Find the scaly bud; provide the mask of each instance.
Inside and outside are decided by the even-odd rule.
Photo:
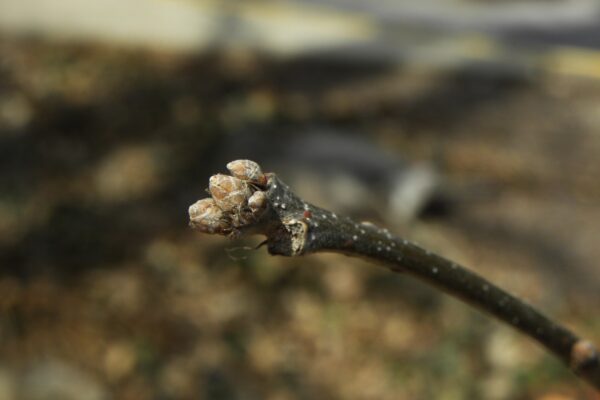
[[[189,207],[189,211],[190,223],[192,227],[206,233],[213,233],[226,234],[230,229],[229,224],[224,216],[223,212],[218,206],[214,200],[210,198],[205,198],[198,201]]]
[[[216,174],[211,177],[209,181],[209,190],[217,205],[225,212],[238,211],[246,204],[247,200],[251,195],[251,191],[247,183],[244,181],[235,177],[221,174]]]
[[[266,186],[267,182],[267,178],[262,171],[260,167],[256,162],[249,160],[238,160],[227,163],[227,168],[234,177],[241,179],[260,186]]]

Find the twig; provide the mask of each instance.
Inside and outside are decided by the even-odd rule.
[[[267,235],[266,244],[270,255],[297,256],[318,252],[331,251],[365,258],[378,263],[382,263],[392,271],[409,273],[491,314],[539,342],[567,365],[570,369],[597,389],[600,389],[600,360],[599,353],[591,342],[581,339],[568,329],[553,321],[523,301],[462,266],[430,252],[406,240],[394,236],[385,229],[381,229],[370,223],[360,223],[307,203],[300,198],[274,174],[263,174],[258,164],[248,160],[237,160],[226,165],[233,176],[217,174],[211,177],[208,187],[213,198],[201,199],[189,208],[190,226],[207,233],[235,236],[247,233]]]

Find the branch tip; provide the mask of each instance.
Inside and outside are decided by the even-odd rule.
[[[591,342],[581,339],[568,329],[556,323],[526,303],[473,272],[455,263],[437,255],[368,222],[358,223],[305,202],[272,173],[263,173],[258,163],[248,160],[235,160],[226,165],[231,175],[215,174],[209,180],[209,193],[213,197],[199,200],[189,207],[190,226],[202,232],[234,237],[244,233],[256,233],[265,235],[267,239],[258,246],[266,245],[270,254],[296,256],[315,252],[332,251],[365,258],[384,265],[394,272],[407,273],[436,286],[452,295],[489,313],[539,342],[566,364],[577,374],[596,388],[600,390],[600,361],[598,352]]]

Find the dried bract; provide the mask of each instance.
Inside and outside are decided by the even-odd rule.
[[[199,200],[189,207],[190,225],[194,228],[206,233],[211,233],[226,234],[230,230],[228,222],[222,211],[213,199],[209,198]]]
[[[235,160],[227,164],[227,168],[234,177],[241,179],[260,186],[266,186],[267,182],[267,178],[262,171],[260,167],[256,162],[249,160]]]
[[[221,174],[216,174],[211,177],[209,181],[209,190],[217,205],[225,212],[234,212],[238,211],[246,204],[247,200],[252,194],[248,184],[244,181],[235,177]]]

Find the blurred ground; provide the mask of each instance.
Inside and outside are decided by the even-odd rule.
[[[508,68],[463,62],[447,67],[396,62],[376,57],[355,64],[344,57],[323,57],[322,51],[283,58],[248,50],[214,50],[195,54],[91,44],[64,43],[5,35],[0,41],[0,399],[195,399],[563,399],[598,398],[534,343],[467,306],[407,277],[393,275],[363,262],[332,254],[294,259],[270,257],[263,251],[234,250],[232,258],[226,249],[259,243],[259,237],[234,243],[187,230],[187,206],[203,195],[209,176],[246,152],[261,155],[257,161],[270,165],[269,151],[277,143],[295,140],[301,147],[303,135],[325,127],[367,141],[400,158],[436,166],[450,195],[430,205],[414,222],[398,224],[383,213],[356,212],[470,267],[535,304],[586,337],[600,343],[600,273],[598,269],[600,226],[600,82],[591,74],[567,73],[572,69]],[[308,181],[298,190],[308,198],[317,198]],[[235,147],[251,136],[253,143]],[[596,71],[588,62],[583,71]]]

